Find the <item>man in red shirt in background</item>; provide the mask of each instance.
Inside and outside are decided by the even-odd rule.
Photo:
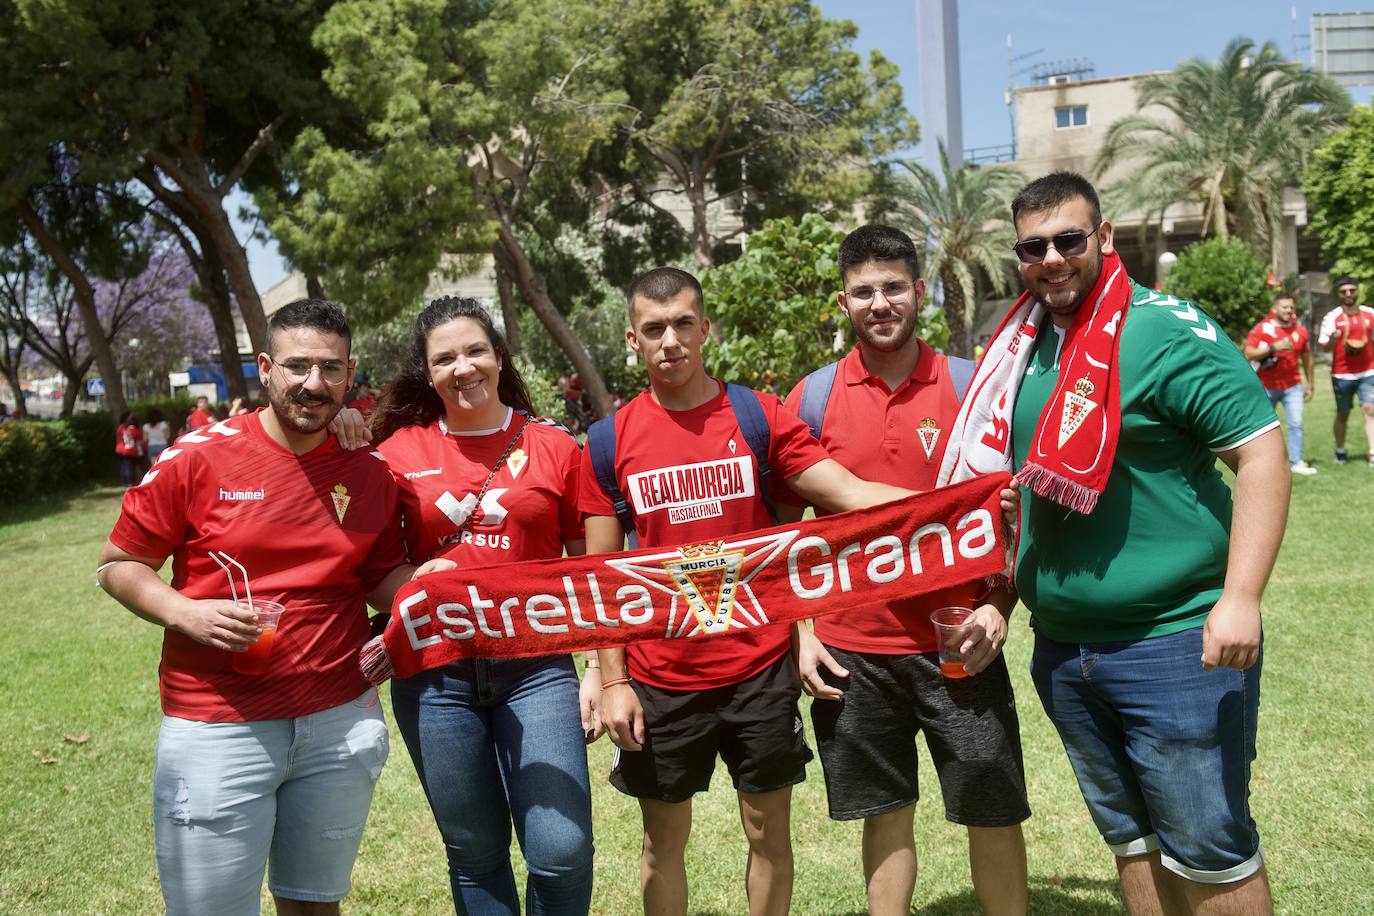
[[[1318,472],[1303,459],[1304,432],[1303,421],[1304,403],[1314,397],[1313,360],[1308,331],[1298,322],[1295,300],[1287,293],[1280,293],[1275,297],[1270,313],[1248,333],[1244,348],[1245,358],[1258,362],[1257,372],[1271,403],[1283,405],[1288,428],[1287,447],[1291,473],[1310,477]],[[1298,371],[1301,363],[1302,377]]]
[[[101,554],[97,578],[107,591],[136,615],[165,628],[159,678],[163,712],[154,777],[155,830],[160,880],[168,914],[257,913],[264,868],[270,864],[269,885],[279,914],[334,914],[346,892],[374,787],[388,753],[387,729],[374,691],[358,671],[357,654],[367,637],[366,596],[389,596],[409,574],[399,522],[397,488],[385,463],[376,453],[343,451],[327,431],[351,379],[350,330],[339,307],[320,300],[299,300],[274,313],[269,324],[269,350],[257,359],[269,406],[181,436],[124,500],[122,512]],[[248,580],[234,574],[236,592],[285,605],[263,674],[237,672],[234,659],[261,636],[255,610],[230,600],[231,586],[210,551],[242,563]],[[170,586],[156,572],[170,555],[174,563]]]
[[[188,416],[185,428],[189,431],[197,430],[214,422],[214,416],[210,408],[210,402],[207,396],[202,395],[197,397],[195,406]]]
[[[1357,397],[1363,414],[1369,465],[1374,469],[1374,309],[1358,303],[1359,289],[1357,281],[1350,276],[1337,280],[1335,287],[1340,306],[1324,315],[1317,341],[1324,350],[1332,354],[1331,376],[1336,405],[1336,414],[1333,426],[1336,464],[1344,464],[1348,461],[1345,443],[1349,415]]]
[[[805,779],[805,765],[811,758],[797,709],[801,686],[789,652],[789,628],[784,625],[766,625],[723,638],[653,642],[599,652],[603,686],[601,718],[618,750],[610,781],[619,790],[640,800],[644,832],[640,871],[645,913],[686,914],[688,899],[684,854],[691,828],[692,796],[708,787],[718,753],[724,759],[736,789],[749,851],[746,885],[751,916],[788,912],[794,876],[789,826],[791,787]],[[645,360],[651,387],[603,422],[615,424],[617,485],[633,506],[635,531],[642,547],[682,545],[723,538],[772,524],[758,487],[756,461],[722,383],[706,374],[699,352],[710,331],[699,283],[688,272],[659,267],[638,277],[629,288],[629,345]],[[859,480],[830,458],[808,430],[774,395],[755,394],[769,427],[768,465],[800,495],[835,512],[909,496],[909,491]],[[583,457],[580,491],[589,554],[620,550],[625,534],[591,461]],[[700,465],[733,470],[709,498],[688,503],[653,483]]]
[[[826,780],[829,815],[836,820],[864,819],[862,860],[870,914],[909,913],[917,875],[913,809],[918,797],[916,734],[922,731],[941,787],[947,820],[967,826],[972,881],[984,914],[1025,914],[1027,903],[1027,866],[1021,822],[1029,817],[1015,700],[1001,648],[1015,599],[1008,589],[988,590],[974,583],[814,621],[815,634],[804,624],[795,625],[797,660],[804,689],[813,696],[812,717]],[[823,410],[820,441],[835,460],[860,477],[924,491],[933,489],[961,400],[951,379],[949,360],[915,336],[915,320],[926,296],[912,240],[896,228],[868,224],[847,235],[839,249],[842,291],[837,298],[857,337],[857,345],[838,364]],[[948,680],[941,672],[931,612],[946,606],[973,607],[975,623],[966,678]],[[787,398],[787,408],[800,413],[807,384],[823,384],[815,374],[800,382]]]

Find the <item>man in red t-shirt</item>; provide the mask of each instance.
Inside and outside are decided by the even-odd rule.
[[[202,395],[197,398],[195,406],[187,418],[186,427],[187,431],[193,431],[213,423],[215,419],[211,410],[209,398]]]
[[[870,912],[908,912],[917,875],[913,824],[918,793],[916,735],[922,731],[941,786],[947,820],[967,826],[973,886],[985,913],[1024,913],[1027,905],[1026,856],[1020,823],[1029,816],[1015,702],[1002,650],[1014,598],[1008,589],[987,590],[972,584],[816,620],[814,636],[804,624],[795,626],[796,653],[804,689],[815,697],[812,716],[826,781],[830,817],[837,820],[864,819],[863,862]],[[947,359],[915,336],[915,320],[926,294],[912,240],[898,229],[868,224],[847,235],[838,252],[843,291],[836,297],[857,338],[857,345],[839,363],[824,408],[819,440],[835,460],[864,478],[925,491],[933,489],[959,405]],[[975,609],[966,678],[948,679],[941,673],[931,612],[947,605]],[[785,406],[799,413],[807,385],[809,378],[792,389]]]
[[[270,861],[270,887],[279,914],[333,914],[350,886],[350,875],[376,780],[388,753],[387,731],[375,693],[358,671],[358,651],[368,636],[366,596],[389,596],[408,577],[395,482],[379,454],[342,451],[325,427],[339,409],[352,369],[349,328],[339,307],[320,300],[298,300],[275,313],[269,324],[269,350],[257,358],[269,406],[181,436],[124,500],[123,510],[101,554],[97,578],[106,590],[136,615],[165,628],[159,683],[164,715],[154,776],[155,828],[160,881],[168,913],[257,912],[264,869]],[[263,673],[246,673],[243,652],[260,639],[270,649]],[[264,599],[285,606],[276,630],[261,628],[256,603]],[[156,572],[170,555],[174,561],[170,586]],[[235,571],[228,579],[216,556]]]
[[[645,912],[686,913],[687,891],[684,853],[691,827],[692,795],[708,787],[718,753],[724,759],[736,788],[749,849],[747,889],[751,915],[788,912],[793,874],[789,827],[791,787],[805,778],[805,763],[811,758],[796,707],[801,692],[785,626],[764,624],[739,635],[705,640],[672,640],[601,651],[603,724],[619,749],[610,782],[640,802],[644,830],[641,875]],[[640,547],[686,545],[725,537],[772,524],[759,490],[754,457],[721,382],[707,375],[699,352],[710,330],[699,283],[689,273],[659,267],[638,277],[629,288],[629,346],[646,361],[650,387],[614,415],[617,484],[631,505]],[[835,512],[873,505],[908,495],[909,491],[858,479],[834,461],[772,394],[756,395],[771,432],[767,459],[773,472],[806,498]],[[625,534],[591,462],[584,455],[580,491],[589,554],[621,549]],[[713,477],[709,499],[678,491],[672,480],[704,478],[703,465]]]
[[[1292,296],[1285,292],[1276,295],[1270,313],[1248,333],[1244,348],[1246,358],[1257,362],[1257,374],[1272,404],[1283,404],[1288,428],[1287,448],[1291,472],[1296,475],[1311,476],[1318,472],[1303,459],[1304,430],[1303,423],[1304,403],[1313,397],[1314,387],[1313,375],[1314,367],[1308,332],[1297,320],[1296,304]],[[1300,364],[1305,382],[1299,372]]]
[[[1357,281],[1350,276],[1336,281],[1335,288],[1341,307],[1330,311],[1324,316],[1318,338],[1321,347],[1332,354],[1331,376],[1336,405],[1336,414],[1333,427],[1336,451],[1335,462],[1343,465],[1348,461],[1345,443],[1348,419],[1357,398],[1364,418],[1369,467],[1374,468],[1374,309],[1358,303],[1359,289]]]

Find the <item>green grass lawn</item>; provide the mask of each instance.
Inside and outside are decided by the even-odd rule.
[[[152,913],[161,909],[151,840],[151,767],[158,722],[156,675],[160,634],[97,590],[92,576],[96,554],[118,511],[118,491],[106,488],[52,503],[0,511],[0,594],[5,595],[0,666],[0,772],[0,913]],[[1360,462],[1337,468],[1331,463],[1331,395],[1324,380],[1308,415],[1308,455],[1321,474],[1294,482],[1294,501],[1284,548],[1265,600],[1267,642],[1254,802],[1280,913],[1374,913],[1374,730],[1368,722],[1374,690],[1374,574],[1374,471]],[[1024,612],[1019,614],[1007,649],[1017,692],[1033,816],[1026,824],[1032,913],[1086,914],[1122,912],[1110,856],[1091,826],[1057,739],[1040,709],[1026,672],[1030,641]],[[393,731],[392,758],[381,780],[345,910],[355,914],[451,913],[440,843],[404,746]],[[795,794],[796,913],[844,914],[864,911],[859,825],[828,822],[818,762]],[[743,914],[744,847],[730,784],[721,769],[711,793],[698,799],[689,858],[692,913]],[[593,911],[601,915],[638,913],[638,807],[605,784],[612,748],[605,739],[591,748],[598,870]],[[932,795],[918,804],[918,913],[960,914],[978,911],[969,886],[963,831],[943,821],[932,773],[923,753],[923,775]],[[1353,430],[1352,452],[1363,439]]]

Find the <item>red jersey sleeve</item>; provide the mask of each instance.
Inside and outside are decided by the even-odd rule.
[[[1245,342],[1245,346],[1252,348],[1256,348],[1263,342],[1262,331],[1262,325],[1256,325],[1250,330]]]
[[[559,505],[561,539],[565,542],[585,539],[585,527],[582,520],[582,511],[580,503],[581,471],[583,448],[575,447],[568,451],[562,474],[564,485]]]
[[[792,490],[781,477],[775,477],[773,483],[774,497],[776,501],[797,507],[805,507],[810,505],[809,501]],[[787,396],[783,408],[786,412],[799,416],[801,402],[805,385],[805,379],[798,382]]]
[[[368,554],[358,569],[358,575],[366,592],[370,593],[392,571],[408,562],[406,542],[402,525],[398,491],[388,472],[388,482],[392,483],[391,506],[388,525],[379,535]]]
[[[769,462],[779,479],[786,479],[797,475],[818,463],[830,457],[825,448],[812,436],[809,428],[793,411],[786,409],[776,396],[768,393],[758,393],[759,400],[769,420],[771,439]]]
[[[195,466],[190,455],[174,456],[159,462],[140,484],[127,490],[123,499],[121,513],[110,535],[110,542],[130,555],[159,559],[168,557],[185,541],[188,513],[194,490],[190,481]]]

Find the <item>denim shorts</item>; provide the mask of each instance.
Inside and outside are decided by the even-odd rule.
[[[245,722],[202,722],[165,716],[160,729],[154,778],[154,820],[159,877],[168,914],[258,914],[264,870],[269,868],[268,883],[272,895],[301,901],[326,902],[341,900],[350,889],[352,868],[376,783],[388,753],[387,730],[375,690],[370,689],[355,701],[299,718]]]
[[[1357,396],[1360,405],[1374,404],[1374,375],[1356,379],[1345,379],[1331,378],[1336,405],[1337,413],[1347,413],[1351,411]]]
[[[1261,868],[1263,856],[1249,804],[1250,767],[1255,758],[1261,660],[1244,672],[1223,667],[1209,672],[1201,668],[1202,628],[1194,628],[1176,634],[1137,641],[1074,645],[1036,636],[1030,672],[1045,709],[1063,741],[1088,808],[1103,838],[1119,858],[1159,850],[1164,866],[1193,882],[1220,884],[1243,880]]]

